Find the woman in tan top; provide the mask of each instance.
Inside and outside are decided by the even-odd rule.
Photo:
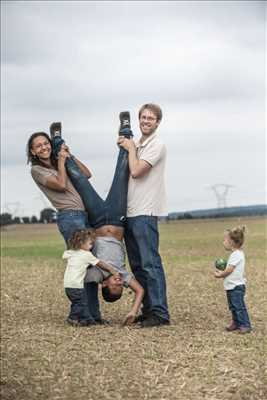
[[[107,263],[112,264],[119,274],[124,273],[124,279],[120,275],[115,281],[107,282],[108,278],[98,280],[97,274],[89,276],[85,281],[84,286],[89,314],[96,323],[103,323],[99,307],[98,294],[98,283],[102,282],[102,291],[104,299],[109,302],[117,300],[121,297],[123,285],[132,287],[136,294],[133,306],[125,321],[127,324],[133,322],[139,309],[143,296],[143,289],[139,284],[125,269],[125,257],[122,242],[126,213],[129,172],[128,165],[128,154],[126,150],[120,148],[113,181],[106,201],[101,198],[88,180],[90,173],[87,168],[71,155],[61,136],[61,130],[60,123],[53,123],[50,128],[51,140],[43,133],[35,134],[28,146],[28,157],[32,164],[32,177],[57,209],[63,203],[60,199],[60,188],[64,188],[64,209],[58,212],[59,218],[63,213],[64,217],[61,227],[66,224],[66,228],[73,228],[73,222],[78,222],[73,216],[76,199],[74,193],[79,193],[82,199],[89,218],[90,225],[94,228],[96,237],[97,246],[95,250],[96,257]],[[129,112],[121,112],[120,117],[121,124],[119,134],[128,137],[133,136],[130,127],[130,117]],[[85,211],[77,209],[76,213]],[[55,158],[59,160],[57,166]],[[74,229],[78,231],[77,224]],[[129,275],[126,283],[126,275]],[[54,128],[58,124],[58,129]]]
[[[44,132],[36,132],[29,138],[27,146],[27,153],[28,161],[31,165],[31,174],[34,180],[40,189],[50,201],[57,211],[57,222],[58,228],[65,240],[67,245],[72,234],[75,230],[89,227],[88,218],[84,205],[80,196],[72,184],[66,172],[65,165],[66,159],[71,157],[68,146],[63,143],[56,159],[52,152],[52,143],[50,137]],[[83,174],[88,180],[91,176],[91,173],[85,165],[75,158],[76,162]]]

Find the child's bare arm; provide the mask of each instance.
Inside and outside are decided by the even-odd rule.
[[[130,281],[129,286],[135,293],[135,297],[133,305],[131,310],[127,315],[124,321],[124,325],[128,325],[134,322],[134,320],[138,312],[142,302],[144,295],[144,290],[143,288],[136,279],[132,278]]]
[[[104,260],[99,260],[99,261],[96,265],[103,270],[108,272],[112,275],[117,275],[118,273],[118,271],[113,267],[109,264],[103,261]]]
[[[234,270],[235,267],[231,265],[229,265],[229,267],[228,265],[224,271],[221,271],[217,270],[214,272],[214,276],[217,278],[224,278],[231,274]]]

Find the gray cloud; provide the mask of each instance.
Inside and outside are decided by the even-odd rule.
[[[98,189],[104,193],[111,179],[116,157],[115,137],[118,126],[118,113],[123,109],[131,110],[134,132],[138,133],[137,111],[141,104],[152,101],[162,105],[164,116],[160,129],[169,150],[169,163],[167,172],[170,206],[178,209],[214,205],[214,200],[204,187],[206,183],[227,180],[240,188],[233,193],[232,204],[264,202],[263,188],[265,184],[264,167],[264,130],[265,72],[264,68],[265,46],[265,2],[231,1],[209,2],[182,1],[102,2],[57,1],[49,2],[37,1],[31,2],[10,1],[2,3],[2,153],[2,166],[6,192],[4,203],[16,198],[15,183],[20,181],[21,203],[36,210],[40,207],[32,199],[36,190],[25,166],[25,146],[30,133],[41,130],[47,131],[51,121],[63,120],[64,134],[73,151],[92,167]],[[234,175],[232,159],[244,168],[242,176],[240,166]],[[250,156],[250,165],[245,159]],[[27,190],[22,190],[25,183]]]

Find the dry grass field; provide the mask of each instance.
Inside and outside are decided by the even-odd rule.
[[[122,299],[114,304],[101,303],[103,317],[111,320],[111,325],[80,328],[68,327],[65,322],[69,304],[62,290],[64,263],[61,259],[64,244],[54,225],[13,226],[2,232],[1,307],[1,400],[121,400],[125,399],[156,400],[262,400],[267,398],[264,380],[266,355],[264,312],[266,308],[265,292],[266,288],[266,220],[262,218],[185,221],[161,225],[161,252],[167,276],[168,294],[172,325],[159,328],[142,329],[120,326],[133,298],[132,294],[126,290]],[[246,245],[248,287],[247,292],[247,303],[254,330],[249,336],[225,332],[224,327],[230,319],[221,280],[213,278],[213,263],[215,258],[226,255],[222,247],[223,229],[244,223],[248,229]]]

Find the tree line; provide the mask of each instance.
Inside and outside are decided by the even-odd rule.
[[[42,210],[41,210],[39,219],[34,215],[30,217],[29,216],[19,217],[17,216],[13,217],[12,214],[8,213],[4,213],[0,214],[0,226],[2,226],[14,224],[19,224],[24,223],[24,224],[45,223],[52,223],[56,222],[56,212],[54,209],[50,208],[46,208]]]

